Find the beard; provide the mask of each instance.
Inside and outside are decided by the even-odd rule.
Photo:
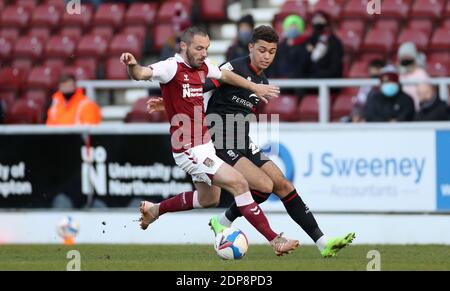
[[[188,49],[186,52],[186,53],[188,61],[190,66],[194,68],[199,68],[200,66],[197,62],[195,58],[192,54],[191,55]]]

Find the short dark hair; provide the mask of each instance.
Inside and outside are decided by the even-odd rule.
[[[182,34],[180,38],[182,42],[184,42],[189,45],[191,44],[193,39],[195,35],[208,36],[208,34],[206,30],[202,28],[197,26],[187,28]]]
[[[59,82],[59,83],[63,83],[68,81],[72,81],[76,82],[76,77],[74,75],[70,74],[64,74],[60,77]]]
[[[370,61],[369,66],[369,67],[382,68],[386,65],[386,62],[380,59],[374,59]]]
[[[253,16],[250,14],[248,14],[240,18],[237,24],[240,25],[245,23],[246,24],[247,24],[253,29],[255,25],[255,22]]]
[[[270,43],[278,43],[279,39],[278,33],[271,27],[266,25],[261,25],[254,29],[252,36],[252,43],[255,44],[258,40],[262,40],[267,42]]]

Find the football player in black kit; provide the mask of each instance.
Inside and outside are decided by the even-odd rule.
[[[312,238],[323,257],[335,257],[337,252],[351,243],[355,237],[355,233],[350,233],[343,237],[329,238],[321,231],[313,215],[298,194],[292,183],[287,180],[282,172],[268,157],[263,154],[257,145],[253,144],[249,136],[249,122],[247,118],[244,126],[236,121],[236,116],[246,117],[255,112],[260,99],[251,92],[207,78],[204,88],[204,93],[214,90],[210,98],[206,112],[208,121],[211,126],[210,131],[213,136],[217,156],[242,173],[248,182],[255,202],[261,203],[267,200],[272,192],[281,199],[290,217]],[[278,35],[272,27],[263,25],[256,28],[253,32],[252,40],[249,44],[249,55],[245,57],[236,59],[224,64],[220,68],[230,70],[255,83],[269,84],[264,74],[264,70],[270,66],[274,59],[279,39]],[[242,215],[234,202],[226,211],[219,216],[212,217],[209,223],[211,227],[216,234],[231,226],[232,222]],[[148,111],[151,112],[163,109],[157,99],[151,99],[148,104]],[[214,131],[216,118],[221,118],[222,125],[220,134]]]

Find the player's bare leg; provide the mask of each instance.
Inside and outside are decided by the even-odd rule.
[[[276,254],[280,256],[291,252],[299,246],[299,242],[296,240],[289,240],[274,232],[271,228],[265,215],[258,205],[253,199],[249,189],[248,184],[244,177],[236,170],[229,165],[224,163],[214,176],[213,183],[214,184],[228,191],[234,195],[236,204],[240,212],[272,245]]]

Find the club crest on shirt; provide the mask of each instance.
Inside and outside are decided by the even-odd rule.
[[[198,74],[202,83],[205,83],[206,80],[204,71],[198,71]]]
[[[204,165],[210,168],[212,168],[214,165],[215,164],[213,160],[209,158],[206,158],[203,163]]]

